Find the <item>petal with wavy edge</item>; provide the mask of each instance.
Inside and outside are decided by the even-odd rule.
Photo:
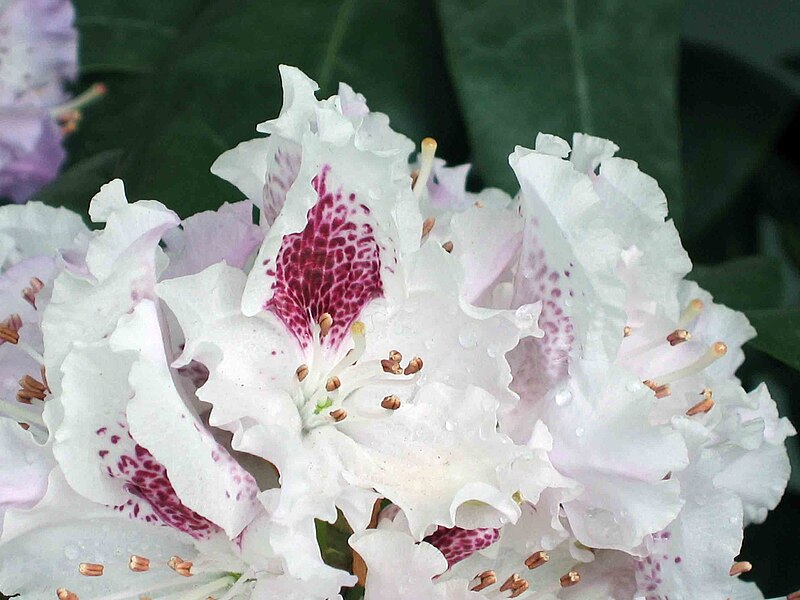
[[[0,417],[0,533],[2,529],[2,523],[5,512],[12,508],[29,508],[38,502],[46,492],[48,475],[55,464],[50,449],[37,443],[32,434],[22,428],[16,421]]]
[[[24,259],[36,256],[54,256],[60,251],[71,248],[77,237],[88,235],[89,231],[79,215],[62,207],[57,208],[48,206],[39,202],[30,202],[20,206],[10,205],[0,207],[0,245],[0,270]]]

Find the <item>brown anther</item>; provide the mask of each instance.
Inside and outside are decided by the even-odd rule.
[[[424,220],[422,227],[422,233],[421,235],[422,239],[426,238],[430,233],[435,225],[436,220],[435,217],[429,217]]]
[[[44,394],[40,394],[37,392],[33,392],[23,389],[19,389],[16,394],[16,400],[21,403],[28,404],[32,404],[32,399],[44,400]]]
[[[624,337],[629,337],[631,334],[633,330],[632,327],[628,326],[625,326],[623,329],[623,333]]]
[[[296,370],[296,375],[298,380],[302,382],[307,376],[309,372],[308,366],[302,363]]]
[[[513,573],[501,586],[499,589],[500,592],[511,590],[516,588],[519,584],[519,582],[523,581],[517,573]]]
[[[420,173],[420,169],[415,169],[411,174],[411,186],[413,190],[414,185],[415,185]]]
[[[384,372],[393,374],[398,375],[403,374],[403,368],[397,363],[389,359],[381,359],[381,365]]]
[[[347,413],[343,408],[339,408],[329,413],[332,418],[333,418],[336,423],[340,422],[347,417]]]
[[[88,563],[80,563],[79,568],[79,573],[84,576],[93,577],[102,576],[104,571],[104,567],[102,564]]]
[[[486,571],[476,576],[476,580],[477,579],[481,580],[473,587],[469,589],[472,591],[476,591],[477,592],[495,584],[497,580],[495,572],[490,570],[491,571]]]
[[[549,553],[542,551],[537,551],[528,557],[525,561],[525,565],[530,569],[534,569],[541,566],[549,561]]]
[[[693,416],[697,414],[710,412],[714,405],[713,394],[711,389],[705,388],[701,394],[704,399],[693,406],[686,412],[687,416]]]
[[[403,371],[403,375],[412,375],[420,371],[423,367],[423,360],[419,357],[415,357],[410,360],[408,364]]]
[[[167,564],[170,568],[180,575],[186,577],[192,576],[191,570],[193,563],[189,561],[185,561],[177,556],[172,556],[169,560]]]
[[[79,600],[79,597],[74,593],[67,589],[62,587],[57,589],[56,592],[57,598],[60,600]]]
[[[745,561],[735,562],[730,569],[729,574],[731,576],[737,576],[744,573],[750,572],[752,569],[752,563]]]
[[[42,393],[46,392],[46,387],[45,385],[29,375],[25,375],[19,382],[20,386],[24,389],[29,389],[27,390],[42,392]]]
[[[513,590],[510,598],[516,598],[528,590],[529,584],[525,579],[520,579],[516,585],[511,589]]]
[[[561,577],[560,580],[561,587],[566,588],[577,584],[580,580],[580,574],[576,571],[571,571]]]
[[[667,336],[666,339],[669,343],[673,347],[687,341],[691,339],[691,333],[683,329],[676,329]]]
[[[402,360],[402,355],[399,351],[395,350],[391,350],[389,353],[389,359],[396,363],[400,363]]]
[[[645,380],[643,383],[654,392],[657,399],[661,399],[670,395],[671,393],[670,386],[667,384],[659,385],[651,380]]]
[[[391,410],[396,410],[400,407],[401,403],[400,399],[395,395],[388,395],[382,400],[381,405],[384,409]]]
[[[325,387],[326,391],[332,392],[338,389],[341,385],[341,380],[336,376],[332,376],[327,379]]]
[[[452,253],[454,246],[452,241],[447,241],[442,244],[442,248],[448,253]]]
[[[13,329],[5,325],[0,325],[0,341],[9,343],[13,344],[17,344],[19,340],[19,335],[18,330]]]
[[[321,336],[326,336],[330,330],[333,325],[333,318],[328,312],[322,314],[319,318],[318,323],[320,327],[321,332]]]
[[[136,572],[145,572],[149,570],[150,566],[150,561],[148,558],[136,555],[131,555],[129,563],[129,570]]]

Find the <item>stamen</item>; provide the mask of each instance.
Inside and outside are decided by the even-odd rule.
[[[411,359],[411,360],[403,371],[403,375],[412,375],[420,371],[423,367],[423,360],[419,357],[415,357]]]
[[[442,244],[442,248],[448,253],[452,253],[454,246],[452,241],[447,241]]]
[[[491,571],[486,571],[476,576],[472,581],[478,580],[474,586],[469,589],[472,591],[478,592],[482,590],[495,584],[497,580],[495,572],[490,570]]]
[[[382,400],[381,405],[384,409],[391,410],[397,410],[401,406],[401,402],[399,398],[395,395],[388,395]]]
[[[426,186],[432,170],[434,162],[434,158],[437,147],[437,143],[432,137],[427,137],[421,141],[421,163],[420,170],[412,189],[415,196],[419,198]]]
[[[661,399],[670,395],[671,393],[670,387],[668,384],[658,385],[652,380],[647,379],[643,383],[652,390],[653,390],[657,399]]]
[[[332,376],[327,379],[325,387],[326,391],[332,392],[338,389],[341,385],[341,381],[338,376]]]
[[[435,217],[428,217],[423,222],[421,238],[424,240],[430,233],[435,225],[436,220]]]
[[[102,564],[88,563],[80,563],[79,568],[79,573],[84,576],[93,577],[102,576],[104,571],[104,567]]]
[[[714,402],[711,389],[706,388],[702,393],[703,400],[694,405],[686,412],[687,416],[693,416],[700,413],[707,413],[712,409],[715,403]]]
[[[298,381],[302,382],[308,375],[309,371],[309,367],[305,364],[301,364],[296,370],[296,374]]]
[[[657,381],[663,384],[679,380],[685,377],[693,375],[700,372],[712,364],[727,353],[727,346],[724,342],[718,341],[711,345],[706,353],[689,366],[656,378]]]
[[[676,329],[667,336],[666,339],[673,347],[691,339],[691,334],[687,331],[683,329]]]
[[[98,99],[107,93],[107,86],[102,83],[95,83],[85,91],[69,102],[52,108],[50,112],[53,117],[62,120],[70,120],[65,117],[70,117],[75,113],[92,102]]]
[[[395,362],[390,359],[382,359],[380,362],[382,368],[384,372],[399,375],[403,374],[403,368],[399,364]]]
[[[575,585],[580,582],[580,574],[576,571],[571,571],[561,577],[560,580],[561,587],[566,588]]]
[[[513,573],[500,587],[498,590],[502,592],[515,589],[519,584],[519,582],[523,581],[517,573]]]
[[[23,298],[36,310],[36,305],[35,300],[38,293],[44,286],[44,282],[40,279],[36,277],[30,278],[30,287],[23,289],[22,294]]]
[[[510,598],[516,598],[529,589],[529,583],[525,579],[521,579],[516,585],[513,589],[513,593],[511,594]]]
[[[333,320],[331,314],[326,312],[322,314],[319,318],[318,323],[320,327],[320,335],[323,337],[327,335],[333,325]]]
[[[530,569],[534,569],[541,566],[549,561],[549,553],[542,551],[537,551],[528,557],[525,561],[525,565]]]
[[[389,359],[396,363],[400,363],[402,360],[402,355],[399,351],[395,350],[391,350],[389,353]]]
[[[347,413],[344,409],[340,408],[329,413],[332,418],[333,418],[336,423],[340,422],[347,417]]]
[[[60,600],[79,600],[79,597],[74,593],[65,588],[58,588],[56,591],[57,598]]]
[[[731,576],[738,576],[741,574],[749,572],[752,570],[752,563],[745,561],[740,562],[735,562],[730,569],[729,574]]]
[[[688,325],[702,312],[704,305],[702,301],[698,299],[693,299],[680,317],[677,326],[680,329],[684,328]]]
[[[193,563],[189,561],[185,561],[177,556],[172,556],[167,564],[171,569],[175,571],[180,575],[186,577],[192,576],[191,570]]]
[[[7,342],[13,344],[18,344],[19,340],[19,336],[18,329],[14,329],[6,325],[0,325],[0,343]]]
[[[131,555],[129,563],[129,570],[136,572],[145,572],[149,570],[150,566],[150,561],[148,558],[136,555]]]
[[[30,404],[32,399],[44,400],[45,397],[48,391],[45,385],[39,382],[29,375],[25,375],[19,382],[20,388],[17,393],[16,396],[17,401],[27,404]]]
[[[623,333],[624,337],[629,337],[631,334],[633,330],[632,327],[626,325],[623,329]]]

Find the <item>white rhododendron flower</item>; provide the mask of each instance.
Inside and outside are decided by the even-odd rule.
[[[491,188],[476,193],[466,190],[467,165],[451,167],[435,157],[436,143],[428,137],[415,157],[413,144],[345,83],[333,97],[318,101],[316,84],[297,69],[281,66],[285,101],[279,117],[257,126],[267,136],[244,142],[217,159],[211,170],[239,188],[248,199],[184,219],[157,201],[129,202],[119,179],[104,185],[88,206],[94,232],[76,214],[35,203],[0,208],[0,591],[27,599],[126,600],[130,598],[339,600],[356,596],[374,600],[493,600],[499,598],[610,600],[762,599],[758,590],[736,578],[751,566],[738,558],[745,524],[762,521],[780,499],[790,474],[784,439],[795,432],[762,386],[747,394],[735,374],[753,330],[743,315],[718,304],[686,276],[691,268],[657,184],[608,141],[577,133],[572,142],[540,133],[534,149],[517,148],[509,158],[521,188],[515,197]]]

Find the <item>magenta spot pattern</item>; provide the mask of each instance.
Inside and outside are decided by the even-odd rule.
[[[301,165],[301,153],[298,145],[288,142],[279,146],[275,152],[272,162],[268,170],[267,177],[263,191],[263,216],[267,225],[272,225],[283,207],[289,189],[296,179]]]
[[[277,315],[304,347],[312,338],[312,327],[325,312],[333,317],[333,326],[325,339],[326,345],[335,348],[348,335],[350,327],[367,303],[384,295],[381,274],[381,247],[375,236],[375,228],[368,206],[359,202],[355,194],[328,188],[330,166],[325,165],[312,182],[319,199],[308,213],[306,226],[303,231],[284,236],[274,267],[269,262],[265,265],[267,275],[274,278],[272,286],[273,294],[263,307]]]
[[[102,467],[109,478],[121,480],[125,491],[130,495],[127,501],[113,507],[118,512],[127,513],[129,517],[150,523],[170,526],[191,536],[196,539],[204,539],[221,529],[213,523],[182,504],[170,481],[165,467],[154,458],[150,452],[135,442],[124,423],[115,423],[114,430],[118,433],[111,433],[108,427],[101,427],[95,432],[102,446],[98,453]]]
[[[499,538],[501,530],[492,528],[482,528],[469,530],[457,527],[447,528],[440,526],[435,532],[422,540],[438,548],[448,562],[448,568],[469,557],[476,552],[484,549],[495,543]]]
[[[659,588],[663,582],[665,572],[672,568],[678,568],[682,561],[682,556],[673,556],[668,550],[671,534],[668,530],[653,535],[653,551],[647,557],[636,559],[636,579],[639,592],[645,594],[645,600],[670,600],[670,596],[659,593]]]

